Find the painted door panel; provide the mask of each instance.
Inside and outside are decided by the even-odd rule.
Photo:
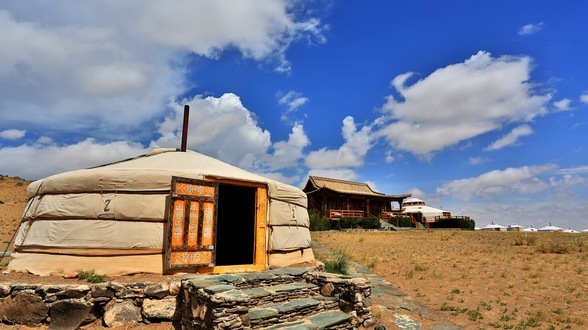
[[[214,267],[215,261],[216,226],[218,191],[218,183],[214,182],[176,177],[172,177],[172,182],[166,232],[165,265],[166,270],[187,269],[196,269],[200,267]]]

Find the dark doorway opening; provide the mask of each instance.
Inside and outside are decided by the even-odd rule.
[[[254,238],[255,226],[256,194],[257,188],[253,187],[220,184],[218,198],[217,228],[216,247],[216,266],[254,264]]]

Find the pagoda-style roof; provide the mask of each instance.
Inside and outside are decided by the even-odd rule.
[[[308,182],[303,190],[307,195],[315,193],[321,190],[328,190],[343,194],[348,194],[377,197],[382,198],[401,199],[406,198],[411,196],[411,194],[389,195],[374,191],[368,184],[359,182],[348,181],[337,179],[314,176],[309,176]]]

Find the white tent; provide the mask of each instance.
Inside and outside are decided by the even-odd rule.
[[[538,229],[539,232],[558,232],[563,231],[563,229],[559,227],[551,225],[551,222],[548,226],[544,226],[544,227]]]
[[[441,217],[448,218],[452,217],[451,212],[444,210],[428,206],[426,204],[423,200],[414,197],[410,197],[405,200],[402,204],[403,208],[403,213],[408,214],[419,214],[419,217],[423,217],[421,219],[429,222],[433,222],[436,217]]]
[[[570,226],[569,228],[562,231],[565,233],[578,233],[580,232],[573,229]]]
[[[512,225],[508,225],[506,229],[508,231],[522,231],[524,227],[520,225],[514,224],[510,224]]]
[[[492,223],[481,228],[482,231],[504,231],[508,228],[498,224],[494,224],[492,221]]]
[[[524,229],[522,230],[525,232],[535,232],[539,231],[535,228],[533,228],[532,226]]]
[[[62,173],[33,182],[27,189],[28,203],[15,242],[15,252],[7,269],[45,275],[52,274],[59,275],[82,269],[108,275],[135,273],[171,273],[176,271],[201,272],[224,272],[267,269],[272,266],[283,266],[314,261],[311,245],[306,194],[298,188],[266,178],[192,151],[181,152],[174,149],[158,149],[146,155],[123,161],[93,168]]]
[[[584,229],[586,230],[582,230],[582,232],[588,232],[588,229]]]

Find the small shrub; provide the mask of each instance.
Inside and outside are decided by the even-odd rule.
[[[367,229],[380,229],[381,227],[380,219],[377,217],[365,217],[367,218],[363,218],[359,224],[362,228]]]
[[[398,223],[399,227],[411,227],[411,221],[409,217],[399,217],[398,219]]]
[[[106,282],[108,279],[106,275],[102,275],[96,274],[94,270],[89,271],[79,270],[78,269],[79,280],[85,280],[91,283],[99,283]]]
[[[350,256],[344,251],[340,250],[335,253],[332,258],[325,261],[323,261],[325,266],[325,270],[330,273],[333,273],[347,275],[350,262]]]
[[[329,230],[330,228],[330,219],[326,218],[321,218],[320,215],[320,211],[316,209],[309,209],[308,211],[310,223],[310,231],[322,231]]]
[[[534,245],[537,239],[537,235],[526,233],[524,233],[519,235],[515,236],[514,240],[514,244],[515,246]]]
[[[361,218],[342,218],[338,221],[341,229],[348,229],[359,228],[362,220]]]
[[[570,252],[570,248],[567,244],[559,242],[555,242],[551,242],[545,243],[538,247],[538,252],[544,253],[565,254]]]
[[[475,224],[474,220],[470,219],[458,218],[450,218],[446,219],[440,219],[440,220],[433,223],[431,223],[432,228],[459,228],[463,229],[474,230],[475,226]]]
[[[467,312],[469,320],[474,321],[478,320],[483,319],[483,315],[477,310],[471,310],[467,311]]]

